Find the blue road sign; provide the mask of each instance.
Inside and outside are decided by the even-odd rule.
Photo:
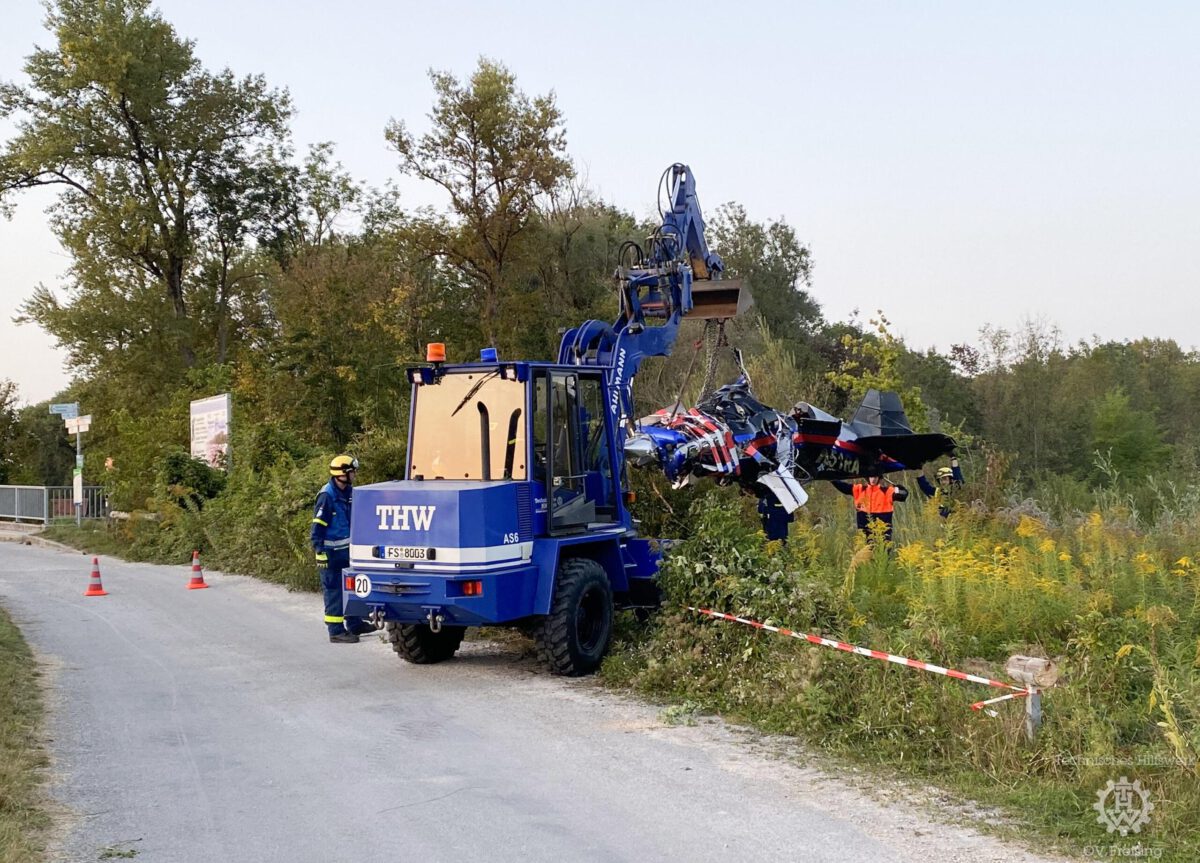
[[[64,420],[77,418],[79,415],[79,405],[76,401],[75,403],[55,403],[50,405],[48,413],[61,415]]]

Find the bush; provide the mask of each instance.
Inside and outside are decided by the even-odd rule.
[[[192,457],[186,451],[176,450],[166,454],[158,463],[156,475],[159,486],[180,507],[193,506],[200,509],[205,502],[216,497],[225,486],[226,478],[224,471],[212,467],[205,461]]]
[[[1152,842],[1170,850],[1165,859],[1194,860],[1200,850],[1189,826],[1200,807],[1200,570],[1200,522],[1186,506],[1174,508],[1169,530],[1142,529],[1118,496],[1092,495],[1103,507],[1056,522],[1032,500],[1012,507],[999,518],[969,506],[942,520],[931,503],[898,506],[895,551],[865,549],[851,527],[844,499],[816,488],[809,506],[799,512],[788,544],[765,543],[756,526],[752,503],[716,488],[696,500],[688,514],[692,534],[673,548],[661,574],[666,606],[648,631],[620,641],[602,672],[610,681],[681,703],[692,703],[868,761],[923,771],[980,798],[1012,805],[1057,833],[1084,843],[1101,841],[1091,804],[1118,764],[1150,790],[1156,804]],[[1001,679],[1004,660],[1013,653],[1058,657],[1065,683],[1044,696],[1045,724],[1032,745],[1023,739],[1021,701],[1004,703],[994,719],[967,706],[995,692],[696,614],[685,607],[702,606]]]

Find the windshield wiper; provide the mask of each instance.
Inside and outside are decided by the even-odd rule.
[[[497,369],[482,376],[465,395],[451,414],[451,417],[455,416],[470,400],[479,390],[486,381],[490,378],[499,375],[501,370]]]

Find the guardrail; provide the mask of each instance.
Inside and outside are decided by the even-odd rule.
[[[48,525],[59,519],[73,520],[76,516],[72,486],[30,486],[0,485],[0,519],[40,522]],[[102,486],[84,486],[80,517],[94,519],[107,517],[110,508]]]

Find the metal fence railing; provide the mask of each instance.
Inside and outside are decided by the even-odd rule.
[[[0,485],[0,519],[10,519],[18,521],[32,521],[50,524],[57,519],[75,519],[75,511],[72,486],[24,486]],[[98,486],[83,486],[81,518],[106,518],[109,512],[108,502],[103,488]]]

